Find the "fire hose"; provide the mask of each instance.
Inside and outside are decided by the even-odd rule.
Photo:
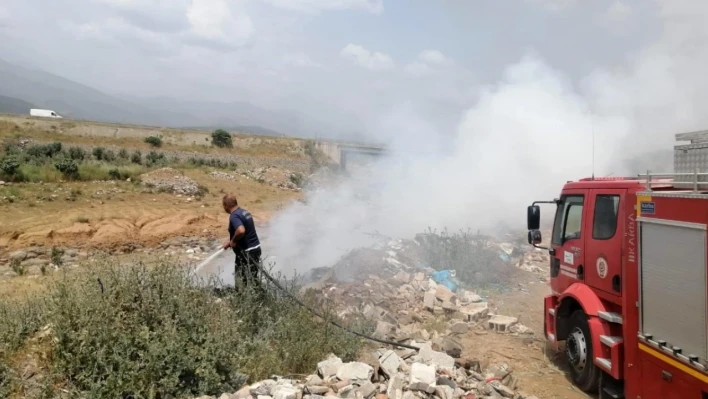
[[[358,336],[367,340],[387,345],[418,351],[420,348],[414,346],[392,341],[377,338],[353,330],[341,325],[335,321],[329,319],[324,316],[304,303],[286,289],[263,268],[261,263],[258,261],[257,266],[260,272],[282,292],[304,309],[328,323],[349,333]],[[195,270],[197,272],[217,257],[221,253],[221,249],[219,249],[199,264]]]

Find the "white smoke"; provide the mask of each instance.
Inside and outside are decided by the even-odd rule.
[[[525,222],[525,207],[535,200],[553,199],[558,194],[564,182],[584,177],[636,173],[641,170],[628,170],[628,162],[639,169],[652,164],[652,159],[642,155],[656,150],[671,151],[674,133],[706,127],[707,85],[701,76],[708,57],[704,38],[708,29],[703,22],[708,13],[708,5],[688,1],[674,2],[662,6],[660,15],[665,30],[656,42],[632,56],[622,68],[598,69],[577,85],[535,55],[529,55],[507,68],[499,82],[482,88],[475,105],[461,116],[459,126],[452,140],[443,132],[437,132],[417,116],[414,106],[404,105],[396,107],[383,118],[380,128],[402,132],[399,138],[391,143],[391,154],[376,164],[375,173],[356,172],[352,178],[332,188],[307,193],[307,205],[295,203],[272,220],[266,251],[281,271],[302,273],[315,267],[330,265],[349,250],[373,242],[370,232],[395,237],[410,237],[429,228],[490,230],[500,223],[523,229]]]

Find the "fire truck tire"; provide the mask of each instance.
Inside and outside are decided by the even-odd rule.
[[[592,341],[587,316],[582,310],[577,310],[571,316],[569,320],[570,332],[566,340],[566,347],[565,354],[569,365],[571,378],[577,387],[586,392],[591,393],[597,391],[600,371],[594,364]]]

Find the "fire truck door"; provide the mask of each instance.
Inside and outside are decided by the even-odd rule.
[[[624,224],[627,189],[595,189],[590,191],[588,207],[589,222],[586,226],[585,257],[586,264],[585,277],[586,284],[590,286],[615,295],[621,295],[622,271],[622,260],[621,251],[624,235]]]
[[[586,196],[586,191],[582,190],[566,191],[560,198],[561,202],[556,211],[552,239],[551,275],[552,279],[551,287],[554,292],[562,292],[570,285],[581,280],[582,271],[584,267],[583,238],[583,232],[587,217]]]

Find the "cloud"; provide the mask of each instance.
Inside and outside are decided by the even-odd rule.
[[[404,68],[404,73],[408,76],[417,78],[426,76],[431,74],[435,71],[429,65],[423,62],[417,61],[407,64]]]
[[[302,12],[317,13],[317,12],[333,10],[359,10],[368,12],[374,14],[380,14],[384,12],[383,0],[262,0],[265,2],[280,8]]]
[[[307,54],[303,53],[294,53],[292,54],[287,54],[283,56],[283,62],[287,65],[300,68],[320,68],[325,69],[324,65],[323,65],[312,60]]]
[[[404,68],[404,72],[408,77],[419,78],[431,75],[441,70],[455,65],[454,61],[450,58],[446,56],[441,52],[437,50],[423,50],[418,56],[416,60],[408,64]]]
[[[242,44],[248,40],[252,34],[254,29],[251,18],[240,9],[240,2],[236,1],[218,0],[192,0],[192,3],[188,9],[186,14],[191,26],[191,31],[199,37],[209,40],[213,40],[224,43]]]
[[[387,71],[395,68],[395,64],[393,60],[389,55],[379,52],[372,52],[362,46],[353,44],[349,44],[340,51],[341,57],[348,60],[356,63],[360,66],[371,71]]]
[[[183,44],[224,50],[246,44],[254,33],[254,24],[243,8],[244,0],[229,1],[225,0],[94,0],[109,9],[110,13],[104,20],[85,22],[79,30],[86,31],[104,30],[113,35],[127,32],[133,39],[147,38],[150,42],[169,41],[178,44]],[[130,26],[143,33],[136,34],[125,27],[116,28],[117,20],[123,20],[122,24]],[[157,39],[153,38],[145,32],[152,32],[164,37]],[[104,24],[112,25],[104,28]]]
[[[631,16],[632,12],[632,8],[624,2],[617,0],[609,7],[606,12],[606,16],[610,21],[617,22],[622,22],[626,20]]]
[[[453,61],[438,50],[426,50],[421,52],[418,58],[422,61],[426,63],[431,65],[444,66],[448,66],[453,64]]]

